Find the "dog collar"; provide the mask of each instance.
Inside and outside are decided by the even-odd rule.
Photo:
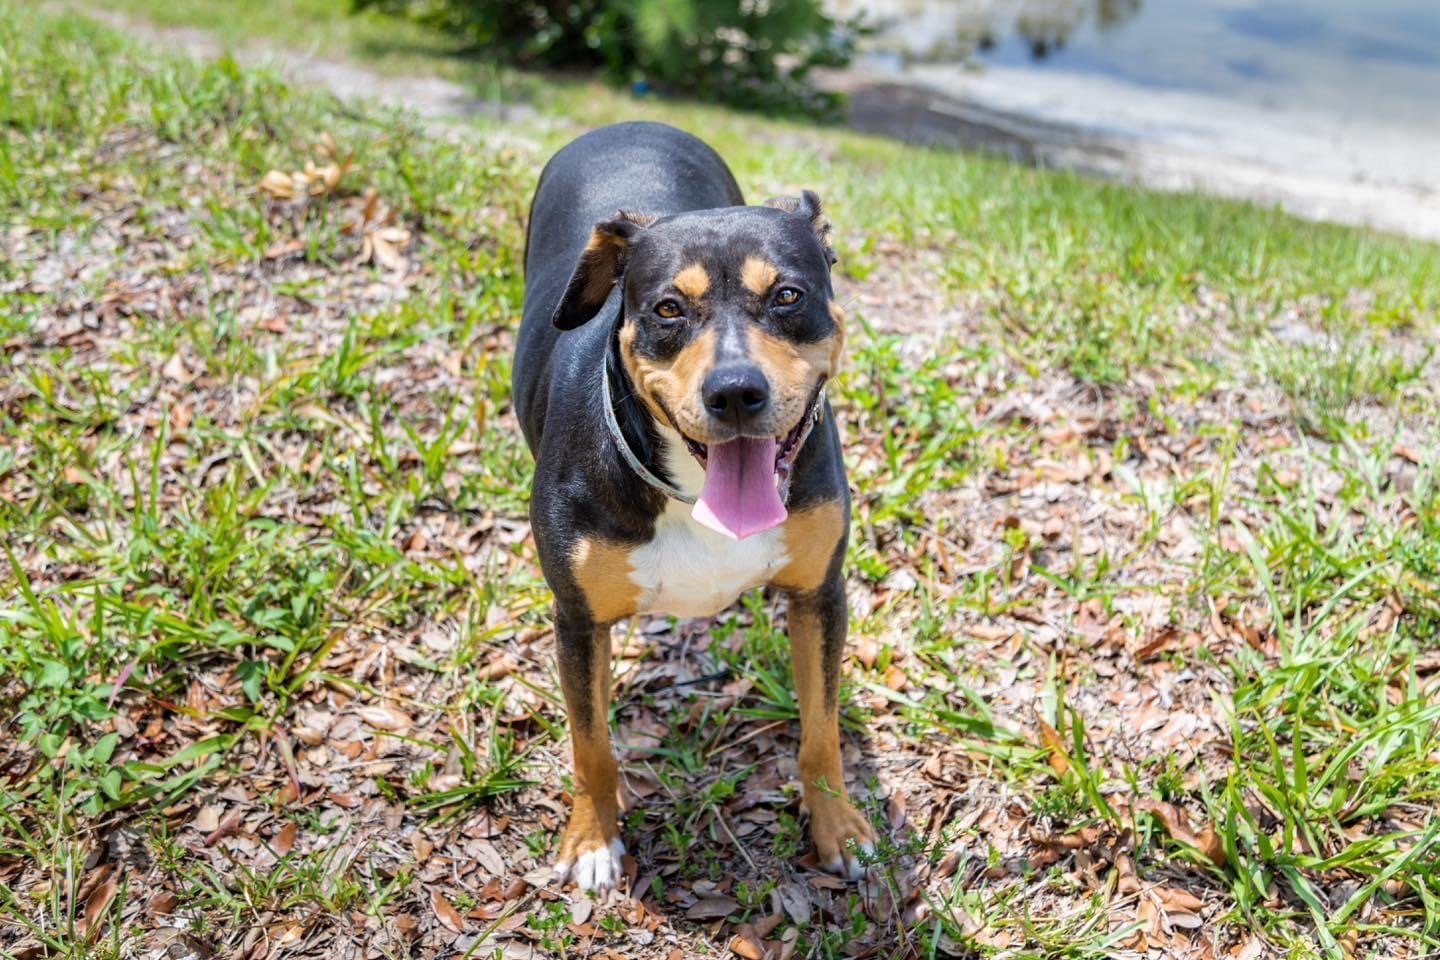
[[[638,476],[649,485],[673,499],[688,504],[696,504],[696,498],[688,495],[654,474],[634,453],[624,436],[615,414],[612,401],[608,371],[609,367],[609,351],[606,351],[602,364],[602,406],[607,427],[623,459]]]

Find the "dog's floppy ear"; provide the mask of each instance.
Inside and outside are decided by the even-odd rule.
[[[768,200],[764,206],[785,211],[804,218],[821,244],[830,266],[837,262],[831,239],[831,225],[827,218],[823,216],[821,201],[817,194],[810,190],[804,190],[799,197],[779,197]]]
[[[619,211],[615,218],[597,223],[552,318],[554,325],[561,330],[573,329],[587,322],[600,310],[615,283],[623,273],[632,239],[657,219],[650,215]]]

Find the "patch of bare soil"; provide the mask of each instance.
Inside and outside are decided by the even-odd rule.
[[[324,89],[345,100],[361,100],[411,112],[432,122],[455,121],[483,115],[507,122],[535,121],[536,109],[525,103],[497,103],[476,97],[461,84],[433,76],[383,74],[352,61],[308,55],[285,47],[254,43],[229,51],[209,32],[183,27],[162,27],[101,8],[84,7],[85,14],[141,40],[203,59],[216,59],[228,51],[242,64],[272,69],[296,84]]]

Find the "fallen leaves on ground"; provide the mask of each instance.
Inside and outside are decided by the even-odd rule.
[[[1226,860],[1223,844],[1213,825],[1207,823],[1197,830],[1192,827],[1188,814],[1173,804],[1148,799],[1139,801],[1135,806],[1136,810],[1151,814],[1161,823],[1172,838],[1178,842],[1193,848],[1217,867],[1224,867]]]

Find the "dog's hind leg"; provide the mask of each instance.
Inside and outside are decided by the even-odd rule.
[[[571,876],[581,889],[600,891],[616,887],[621,876],[624,847],[618,831],[618,772],[607,727],[611,679],[611,646],[609,626],[598,626],[585,608],[575,609],[556,603],[556,623],[559,671],[570,723],[574,762],[574,793],[570,819],[563,835],[556,870],[562,881]]]
[[[810,829],[820,863],[830,870],[856,880],[865,872],[858,854],[874,852],[874,834],[868,822],[847,796],[840,749],[838,700],[840,669],[847,629],[847,613],[843,579],[834,568],[819,588],[812,591],[791,590],[788,616],[793,668],[801,716],[801,743],[799,759],[805,802],[810,814]]]

